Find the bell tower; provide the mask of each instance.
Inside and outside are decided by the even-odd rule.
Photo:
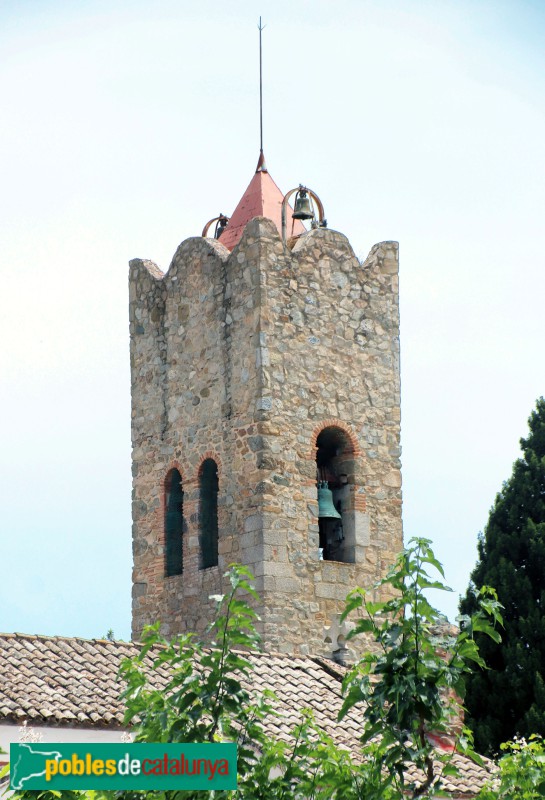
[[[401,514],[398,247],[394,241],[374,245],[364,263],[359,263],[345,235],[322,226],[304,229],[306,198],[296,201],[296,215],[285,202],[285,237],[281,237],[283,195],[272,179],[261,155],[255,175],[230,219],[222,216],[215,238],[195,237],[181,243],[166,274],[150,261],[136,259],[130,262],[130,311],[133,467],[133,635],[138,638],[145,624],[160,620],[167,635],[188,630],[204,631],[211,613],[210,595],[225,591],[224,573],[231,562],[239,562],[251,568],[262,600],[258,610],[265,648],[277,652],[331,654],[323,628],[334,624],[348,590],[358,585],[368,587],[383,575],[402,546]]]

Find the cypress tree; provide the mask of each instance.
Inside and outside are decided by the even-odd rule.
[[[466,722],[474,732],[476,749],[483,754],[492,755],[498,752],[500,744],[518,735],[526,738],[532,733],[545,734],[545,400],[540,398],[529,420],[529,436],[520,440],[523,456],[514,463],[512,474],[496,498],[483,534],[479,535],[477,564],[472,574],[467,594],[460,602],[461,615],[474,613],[475,607],[473,589],[488,585],[494,587],[503,606],[504,626],[501,643],[497,644],[487,637],[478,637],[479,648],[488,670],[476,669],[467,679],[465,703],[467,710]]]

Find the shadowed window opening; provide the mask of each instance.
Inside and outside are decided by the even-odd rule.
[[[181,475],[177,469],[172,469],[167,476],[166,487],[165,545],[165,573],[167,577],[182,574],[183,570],[183,493]]]
[[[218,491],[219,487],[217,466],[214,460],[206,459],[202,465],[200,475],[200,568],[204,569],[218,565]]]
[[[353,542],[347,542],[346,527],[352,528],[350,484],[354,484],[353,475],[353,449],[348,436],[341,428],[327,427],[319,435],[316,442],[317,485],[319,512],[319,546],[321,559],[340,562],[353,563],[355,559]]]

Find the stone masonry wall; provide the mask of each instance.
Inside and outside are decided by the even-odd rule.
[[[195,238],[181,244],[165,277],[152,262],[131,261],[131,348],[133,415],[134,532],[133,635],[138,636],[144,624],[160,619],[166,633],[204,629],[212,611],[207,596],[223,591],[222,576],[228,564],[236,560],[251,567],[263,601],[259,610],[266,648],[280,652],[331,653],[331,645],[324,644],[324,628],[337,618],[348,590],[356,585],[369,586],[384,574],[402,545],[401,514],[398,282],[397,243],[376,244],[361,266],[344,235],[319,228],[299,238],[292,252],[284,248],[274,224],[261,217],[251,221],[231,255],[218,241]],[[339,428],[348,444],[344,457],[350,481],[343,491],[351,510],[355,563],[322,562],[319,557],[316,482],[316,438],[327,427]],[[219,566],[199,570],[198,509],[198,470],[205,457],[215,458],[219,468]],[[174,465],[181,471],[184,490],[184,570],[181,576],[165,577],[164,532],[165,477]]]

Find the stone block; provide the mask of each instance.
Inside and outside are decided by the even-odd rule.
[[[257,531],[262,529],[263,525],[263,516],[260,514],[255,514],[247,517],[244,521],[244,528],[245,532],[252,532]]]
[[[262,540],[264,545],[277,546],[281,546],[285,547],[287,539],[285,529],[275,529],[265,528],[262,533]]]
[[[301,582],[294,578],[288,577],[284,577],[280,576],[276,578],[276,587],[277,591],[281,592],[292,593],[297,593],[301,591]]]
[[[241,534],[238,540],[240,549],[244,550],[256,546],[258,543],[258,531],[252,531]]]
[[[316,597],[344,601],[349,590],[348,587],[332,583],[322,583],[324,582],[316,584],[315,589]]]

